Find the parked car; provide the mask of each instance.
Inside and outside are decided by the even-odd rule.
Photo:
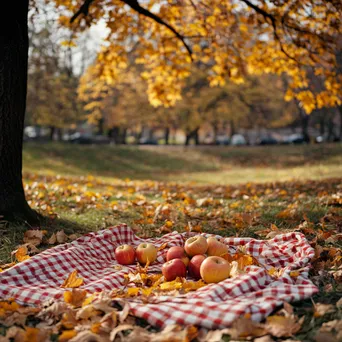
[[[77,132],[70,135],[67,141],[71,143],[78,144],[92,144],[93,142],[93,141],[90,135],[78,132]]]
[[[270,136],[265,136],[267,137],[263,137],[258,141],[258,145],[274,145],[278,144],[278,142],[274,137]]]
[[[234,134],[231,138],[231,145],[236,146],[240,146],[247,145],[247,142],[244,136],[240,134]]]
[[[157,139],[149,137],[143,137],[139,140],[139,144],[146,145],[158,145],[158,143]]]
[[[225,135],[218,135],[216,138],[216,142],[215,140],[216,145],[229,145],[230,141],[229,137]]]
[[[301,134],[292,134],[284,139],[284,143],[287,144],[301,144],[306,143],[306,141],[303,135]]]

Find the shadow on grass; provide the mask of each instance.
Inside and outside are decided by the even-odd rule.
[[[194,158],[188,158],[190,155],[179,148],[176,153],[168,153],[161,147],[152,150],[134,146],[85,146],[65,144],[49,143],[42,144],[32,143],[25,144],[24,155],[24,164],[26,169],[33,170],[50,170],[56,173],[67,174],[71,175],[90,174],[101,176],[124,178],[145,179],[161,179],[163,175],[173,173],[190,172],[213,171],[217,170],[218,166],[211,162],[203,162],[203,160],[194,160]]]
[[[30,229],[30,227],[28,227],[23,224],[15,224],[8,222],[2,222],[0,226],[0,264],[8,263],[12,261],[11,253],[16,250],[18,246],[24,244],[23,238],[26,231]],[[89,232],[89,228],[87,226],[80,224],[75,221],[57,218],[53,219],[43,216],[41,219],[41,230],[47,230],[46,237],[43,241],[50,237],[52,234],[62,230],[64,230],[66,235],[75,234],[78,236]],[[54,245],[50,245],[45,242],[37,246],[40,252],[46,249],[54,247]]]

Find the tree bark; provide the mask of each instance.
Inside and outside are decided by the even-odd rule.
[[[342,105],[338,107],[338,109],[340,116],[340,123],[339,136],[339,140],[342,141]]]
[[[168,127],[166,127],[164,133],[165,145],[169,145],[169,144],[170,128]]]
[[[309,122],[310,116],[304,112],[305,111],[301,108],[299,109],[301,118],[302,134],[304,138],[305,142],[310,143],[310,137],[308,132]]]
[[[51,141],[53,141],[55,132],[56,131],[56,127],[54,126],[50,126],[50,136],[49,136]]]
[[[128,129],[124,127],[125,128],[121,128],[120,131],[120,144],[124,144],[125,145],[127,141],[126,142],[127,136],[127,131]]]
[[[186,135],[185,146],[187,146],[191,143],[190,142],[192,138],[194,141],[195,145],[199,145],[199,137],[198,130],[199,132],[199,127],[198,127],[191,131],[187,131]]]
[[[22,152],[24,121],[26,104],[27,82],[28,44],[28,30],[27,26],[28,6],[28,0],[10,1],[1,12],[0,19],[0,28],[1,32],[0,37],[0,215],[8,220],[25,221],[31,225],[39,225],[39,218],[36,212],[31,209],[26,201],[22,181]]]

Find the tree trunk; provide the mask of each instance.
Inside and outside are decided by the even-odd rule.
[[[56,131],[56,127],[52,126],[50,126],[50,135],[49,136],[51,141],[53,141],[55,132]]]
[[[334,141],[335,136],[334,133],[334,126],[333,119],[331,116],[328,120],[328,134],[327,141],[330,142]]]
[[[339,106],[340,121],[340,125],[339,138],[341,142],[342,140],[342,106]]]
[[[169,144],[170,128],[168,127],[166,127],[164,133],[165,145],[169,145]]]
[[[1,12],[0,27],[1,32],[0,39],[0,213],[5,219],[19,221],[25,221],[31,225],[39,225],[39,220],[37,213],[31,209],[26,201],[22,181],[22,151],[24,120],[26,104],[27,80],[28,44],[28,30],[27,26],[28,4],[28,0],[7,2],[6,9]]]
[[[302,134],[304,138],[305,142],[310,143],[310,137],[308,132],[309,120],[310,116],[304,112],[304,110],[300,108],[300,110],[299,108],[301,118]]]
[[[217,122],[213,122],[212,124],[213,128],[213,143],[216,144],[217,144],[218,130],[218,126]]]
[[[127,132],[127,128],[124,128],[120,129],[120,144],[126,144]]]
[[[325,132],[325,118],[323,113],[322,117],[321,117],[319,122],[320,126],[320,135],[323,136],[324,136]]]
[[[191,131],[187,130],[185,144],[185,146],[188,146],[190,143],[191,139],[194,139],[195,145],[199,145],[199,137],[198,130],[199,132],[199,127],[198,127]]]
[[[58,128],[57,131],[57,141],[62,141],[62,128]]]
[[[235,124],[233,120],[231,120],[230,123],[230,134],[231,136],[235,135],[236,131]]]

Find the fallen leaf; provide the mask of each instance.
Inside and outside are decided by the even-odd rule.
[[[58,338],[58,342],[65,342],[70,340],[76,336],[77,334],[78,333],[74,330],[64,330],[60,336]]]
[[[65,302],[74,306],[75,307],[80,307],[82,304],[87,295],[87,291],[84,290],[72,289],[72,291],[65,291],[63,295],[64,297]]]
[[[73,241],[77,239],[77,235],[76,234],[72,234],[68,236],[68,239],[71,241]]]
[[[60,230],[62,231],[58,231],[56,234],[56,239],[58,243],[65,243],[67,241],[68,237],[64,232],[64,230]]]
[[[29,243],[35,246],[37,246],[42,242],[43,236],[43,231],[39,230],[29,230],[24,233],[24,237],[23,239],[25,243]]]
[[[157,250],[160,251],[166,248],[167,246],[168,248],[168,243],[163,243],[160,247],[159,246]]]
[[[14,254],[18,262],[21,262],[30,258],[30,257],[31,256],[27,255],[28,251],[27,247],[25,245],[21,245],[15,252],[15,254]]]
[[[48,244],[52,245],[56,243],[57,239],[56,235],[57,234],[53,233],[50,238],[49,238],[47,242],[48,242]]]
[[[315,304],[314,305],[314,317],[319,317],[323,316],[328,313],[331,313],[335,311],[335,307],[331,304],[327,304],[317,303]]]
[[[297,321],[295,317],[289,317],[281,316],[273,315],[275,316],[270,316],[266,318],[266,323],[265,328],[267,332],[276,337],[289,337],[296,333],[300,330],[302,325],[304,321],[304,317]]]
[[[112,330],[110,334],[110,340],[113,341],[115,340],[116,336],[119,332],[129,330],[133,330],[135,326],[126,324],[124,325],[120,325]]]
[[[83,280],[82,278],[78,278],[78,275],[77,270],[74,270],[64,281],[62,285],[60,286],[63,288],[75,288],[79,287],[83,284]]]

